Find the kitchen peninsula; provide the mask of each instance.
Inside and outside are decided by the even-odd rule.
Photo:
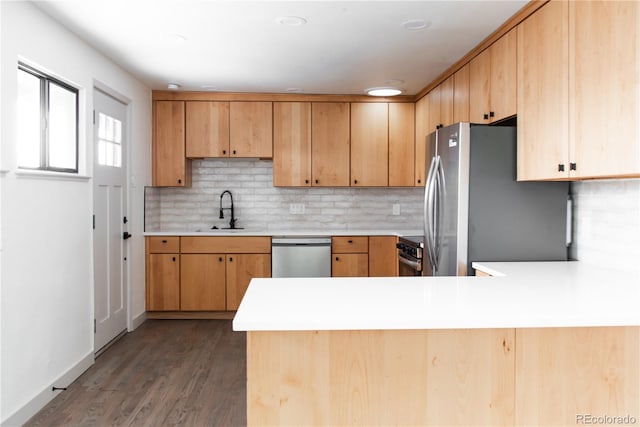
[[[496,277],[277,279],[253,279],[234,319],[234,330],[247,331],[247,408],[249,425],[575,425],[581,416],[630,417],[640,423],[640,281],[637,273],[614,271],[574,262],[474,263],[474,269]]]

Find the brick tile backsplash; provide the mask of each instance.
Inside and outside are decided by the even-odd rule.
[[[225,219],[219,219],[220,194],[226,189],[233,193],[237,226],[252,229],[269,230],[334,229],[338,230],[367,229],[391,230],[398,229],[421,229],[423,188],[289,188],[273,187],[272,172],[272,161],[246,160],[205,159],[192,161],[192,188],[146,188],[145,231],[161,231],[206,230],[215,225],[219,227],[228,226],[229,213],[225,210]],[[304,213],[290,213],[290,204],[304,204]],[[400,204],[401,215],[392,215],[393,204]],[[224,206],[228,207],[229,199],[225,195]]]
[[[274,188],[272,182],[272,161],[246,160],[205,159],[192,161],[192,188],[147,188],[145,198],[145,231],[204,231],[215,225],[219,227],[228,226],[229,213],[225,210],[225,219],[218,219],[220,194],[227,189],[233,193],[238,226],[250,229],[273,230],[331,229],[340,230],[375,229],[383,230],[406,229],[421,230],[423,188]],[[640,261],[640,179],[573,182],[571,186],[574,203],[573,230],[573,243],[569,253],[571,258],[594,264],[610,266],[617,269],[637,270],[636,264]],[[290,204],[304,204],[304,213],[290,213]],[[392,215],[393,204],[401,204],[401,215]],[[229,200],[225,197],[225,207]]]

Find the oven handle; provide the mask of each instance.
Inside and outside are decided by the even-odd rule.
[[[422,271],[421,261],[413,261],[406,258],[400,255],[399,254],[398,258],[400,262],[410,267],[419,272]]]

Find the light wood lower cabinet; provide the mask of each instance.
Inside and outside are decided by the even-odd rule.
[[[255,277],[271,277],[270,237],[243,236],[239,237],[197,237],[191,236],[177,237],[147,236],[147,291],[146,302],[148,311],[185,311],[183,312],[237,310],[251,279]]]
[[[332,238],[332,277],[367,277],[369,274],[368,244],[369,239],[368,236],[338,236]]]
[[[396,236],[369,236],[368,259],[369,266],[368,270],[370,277],[394,277],[398,276],[398,260],[396,244],[398,240]]]

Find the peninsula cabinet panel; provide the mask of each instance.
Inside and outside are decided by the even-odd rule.
[[[256,278],[271,277],[271,256],[268,254],[235,254],[231,255],[227,255],[226,272],[226,310],[237,310],[252,278]]]
[[[396,236],[369,236],[368,263],[369,261],[369,277],[394,277],[398,276],[398,258],[396,245],[398,240]]]
[[[181,255],[180,309],[183,311],[220,311],[225,310],[226,300],[225,254],[185,254]]]
[[[190,162],[185,159],[185,103],[181,101],[155,101],[153,107],[153,138],[152,161],[152,181],[154,186],[168,186],[181,187],[190,186],[191,180]]]
[[[516,356],[516,425],[580,425],[589,423],[579,419],[580,415],[620,417],[633,416],[637,420],[640,414],[640,327],[599,327],[595,328],[559,328],[517,329],[516,334],[517,349]]]
[[[332,187],[349,186],[350,160],[350,104],[345,102],[337,103],[331,103],[313,102],[312,107],[312,185]]]
[[[274,142],[273,165],[273,186],[311,186],[311,102],[275,102],[273,107],[274,113]]]
[[[230,153],[229,148],[229,102],[186,101],[186,158],[202,158],[229,157]]]
[[[389,186],[414,186],[414,181],[415,132],[414,134],[415,111],[415,107],[413,103],[392,103],[388,104],[389,112]]]
[[[273,154],[272,131],[272,102],[244,102],[236,101],[230,103],[230,157],[244,157],[271,158]]]
[[[570,54],[570,110],[570,161],[576,168],[569,173],[572,178],[580,178],[640,176],[640,1],[590,1],[586,2],[569,2]]]
[[[414,185],[418,187],[424,187],[426,180],[426,159],[427,145],[426,137],[431,131],[429,127],[429,98],[425,96],[416,102],[415,107],[415,181]]]
[[[388,103],[351,103],[351,186],[388,186]]]
[[[147,254],[147,269],[146,310],[151,311],[170,311],[179,310],[180,306],[180,265],[179,254]]]
[[[568,120],[569,90],[568,61],[569,57],[568,28],[568,14],[569,2],[559,1],[551,1],[537,11],[517,27],[518,35],[517,64],[517,103],[518,117],[517,136],[518,180],[531,180],[565,178],[569,176],[568,154],[569,126]]]
[[[469,65],[468,63],[454,74],[453,112],[453,123],[464,122],[469,122]]]

